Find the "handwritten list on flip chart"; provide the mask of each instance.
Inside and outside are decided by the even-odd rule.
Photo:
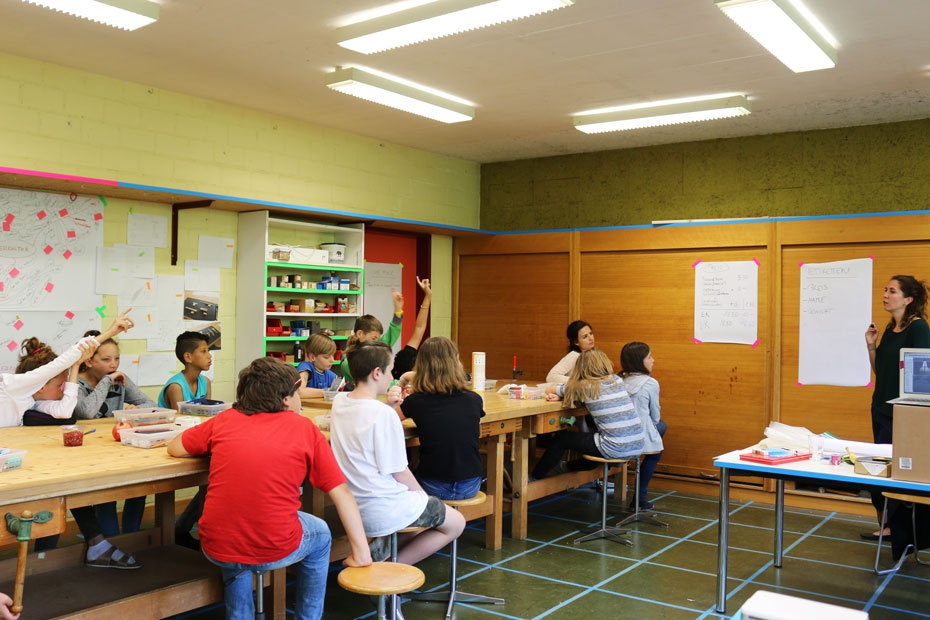
[[[756,344],[758,339],[758,263],[754,261],[731,261],[727,262],[700,262],[695,265],[694,341],[702,343],[712,342],[719,343]]]
[[[872,259],[856,259],[826,263],[805,263],[801,265],[799,323],[799,383],[844,386],[864,386],[870,382],[870,367],[863,334],[871,322]]]

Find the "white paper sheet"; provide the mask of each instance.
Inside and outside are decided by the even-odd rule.
[[[167,218],[163,216],[131,212],[128,214],[127,233],[127,241],[128,245],[149,246],[161,248],[167,248]]]
[[[139,361],[140,355],[128,355],[121,352],[120,359],[119,371],[125,375],[134,383],[138,386],[139,384]]]
[[[185,263],[184,289],[191,290],[215,292],[220,292],[220,277],[219,268],[211,265],[205,264],[199,261],[187,260]]]
[[[755,261],[733,261],[729,262],[701,262],[695,265],[694,339],[698,342],[734,343],[755,345],[758,338],[758,265]]]
[[[198,252],[198,260],[200,264],[222,268],[232,268],[233,262],[235,243],[233,239],[229,238],[222,238],[202,235],[199,237]]]
[[[872,271],[872,259],[856,259],[826,263],[801,264],[800,294],[798,382],[802,384],[813,384],[847,386],[866,386],[871,380],[870,367],[864,334],[871,321]]]
[[[173,353],[147,353],[139,356],[138,380],[137,385],[144,386],[163,386],[166,381],[172,376],[178,372],[179,364],[177,359]]]

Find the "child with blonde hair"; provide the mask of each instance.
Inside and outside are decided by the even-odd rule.
[[[588,455],[611,459],[635,459],[643,452],[644,440],[643,427],[622,380],[614,371],[609,357],[597,348],[581,352],[566,383],[547,387],[547,400],[557,400],[561,398],[569,408],[583,403],[597,427],[597,432],[574,432],[565,430],[557,431],[531,474],[534,479],[541,479],[557,465],[562,472],[589,468],[583,458],[568,463],[560,462],[561,455],[568,449]]]

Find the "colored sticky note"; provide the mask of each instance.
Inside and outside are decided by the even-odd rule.
[[[5,286],[3,282],[0,282],[0,291],[1,293],[4,289],[4,285]]]
[[[10,232],[11,228],[10,223],[9,221],[4,221],[2,224],[2,230],[5,232]]]
[[[15,215],[11,213],[8,213],[3,220],[9,222],[13,220],[15,217]]]
[[[67,233],[67,237],[72,239],[76,237],[76,232],[72,230],[69,230]]]
[[[7,347],[10,351],[14,351],[18,346],[18,344],[14,341],[10,341],[7,346]]]
[[[9,273],[10,277],[13,278],[17,277],[20,273],[18,269],[14,267]]]
[[[21,320],[17,320],[13,325],[13,327],[17,330],[21,329],[22,328],[24,324]]]
[[[48,245],[43,250],[46,255],[50,254],[53,250],[52,246]]]
[[[41,210],[37,213],[37,217],[39,220],[43,220],[46,216],[47,218],[47,213],[43,210]]]
[[[69,320],[74,318],[75,314],[73,312],[69,310],[70,311],[66,311],[65,315]]]
[[[103,219],[103,217],[102,213],[98,213],[100,212],[96,213],[93,215],[95,221],[99,221]]]
[[[68,214],[68,209],[66,208],[62,208],[58,213],[60,217],[66,217]]]
[[[45,287],[46,292],[50,292],[54,289],[54,285],[50,282],[48,282]]]
[[[95,308],[95,310],[101,318],[105,317],[106,306],[103,306]]]
[[[66,250],[63,254],[63,256],[65,259],[69,259],[73,254],[70,250]]]

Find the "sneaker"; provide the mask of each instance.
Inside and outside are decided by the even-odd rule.
[[[652,510],[654,506],[651,502],[645,500],[640,502],[639,506],[639,510],[642,511]],[[632,511],[636,509],[635,501],[631,501],[629,505],[629,510]]]

